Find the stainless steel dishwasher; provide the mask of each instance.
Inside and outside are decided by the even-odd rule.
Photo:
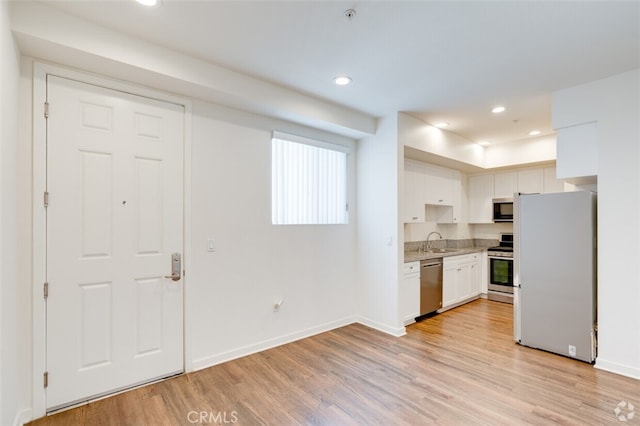
[[[443,272],[443,258],[423,260],[420,263],[420,315],[423,315],[434,312],[442,307],[442,294]]]

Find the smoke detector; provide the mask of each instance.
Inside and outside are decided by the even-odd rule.
[[[348,9],[344,11],[345,18],[346,17],[349,21],[353,20],[356,14],[356,11],[353,9]]]

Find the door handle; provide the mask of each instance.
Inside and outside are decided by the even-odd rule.
[[[165,278],[169,278],[173,280],[173,281],[177,281],[181,279],[181,254],[176,252],[171,255],[171,275],[165,275]]]

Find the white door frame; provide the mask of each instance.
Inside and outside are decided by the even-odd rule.
[[[184,106],[184,174],[183,265],[185,271],[190,270],[191,224],[191,138],[192,106],[189,100],[131,84],[40,62],[34,62],[33,75],[33,99],[32,110],[33,116],[32,165],[33,182],[32,191],[32,326],[32,414],[34,419],[46,415],[46,394],[43,381],[46,368],[46,306],[43,294],[43,290],[46,274],[46,212],[43,199],[46,186],[46,141],[47,129],[44,114],[44,105],[47,98],[46,75],[51,74],[102,87]],[[189,287],[186,273],[183,283],[183,328],[184,371],[188,372],[193,370],[188,342],[187,312]]]

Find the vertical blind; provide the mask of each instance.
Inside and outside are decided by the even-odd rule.
[[[324,143],[281,133],[275,131],[272,140],[272,223],[280,225],[293,224],[347,224],[347,148]]]

